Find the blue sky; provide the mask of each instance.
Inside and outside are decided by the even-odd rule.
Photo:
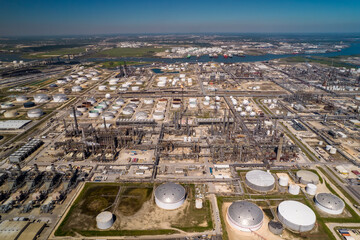
[[[21,0],[0,0],[0,35],[50,35],[73,34],[101,34],[124,33],[187,33],[192,32],[196,33],[213,32],[288,32],[292,33],[301,32],[360,32],[360,0],[304,0],[300,1],[290,0],[285,1],[279,0],[249,0],[245,1],[239,0],[197,0],[163,0],[139,0],[135,1],[109,0],[33,0],[29,1]]]

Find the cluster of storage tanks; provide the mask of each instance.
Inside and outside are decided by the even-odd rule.
[[[273,109],[277,107],[278,100],[276,99],[264,99],[263,102],[265,104],[267,104],[267,106],[269,109]]]
[[[326,148],[326,152],[327,151],[331,154],[336,154],[337,153],[337,149],[334,147],[330,145],[326,145],[325,150]]]
[[[304,170],[298,170],[295,175],[296,180],[301,184],[305,185],[305,191],[308,195],[313,196],[316,208],[324,213],[332,215],[337,215],[343,213],[345,206],[344,201],[336,195],[329,193],[317,193],[317,185],[319,182],[319,177],[315,172]],[[304,232],[312,230],[315,226],[316,218],[315,213],[308,206],[296,201],[282,201],[277,208],[277,214],[281,224],[285,225],[288,229],[299,232]],[[263,216],[262,210],[252,203],[244,201],[233,202],[228,209],[227,218],[229,225],[235,229],[242,231],[255,231],[262,226]],[[253,170],[246,173],[245,178],[245,182],[248,187],[259,192],[267,192],[273,190],[275,186],[275,179],[271,173],[269,172],[258,170]],[[295,195],[299,195],[301,187],[296,184],[289,184],[289,178],[287,174],[279,175],[278,182],[280,188],[288,188],[288,193]],[[270,222],[269,225],[269,229],[273,232],[278,232],[278,223]]]
[[[193,81],[192,78],[188,78],[187,79],[186,74],[180,74],[179,77],[176,77],[172,78],[165,76],[161,76],[157,78],[157,86],[160,87],[164,87],[168,85],[175,86],[191,86],[193,85]]]
[[[133,79],[131,78],[127,81],[121,84],[121,86],[119,85],[120,83],[120,79],[118,78],[110,78],[108,81],[108,85],[110,86],[104,85],[99,85],[98,88],[99,91],[104,91],[109,90],[113,91],[118,90],[122,92],[129,91],[129,90],[134,91],[138,91],[140,90],[140,86],[144,84],[144,81],[140,79]]]
[[[248,99],[243,99],[243,100],[240,104],[239,101],[234,98],[235,97],[230,96],[230,98],[237,112],[240,112],[240,116],[244,117],[248,115],[251,117],[255,117],[257,114],[252,106],[252,105]]]

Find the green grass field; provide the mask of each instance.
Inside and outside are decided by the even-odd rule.
[[[144,47],[142,48],[116,48],[105,50],[94,54],[90,57],[153,57],[155,53],[162,52],[166,50],[167,49],[161,48]]]
[[[177,229],[157,229],[155,228],[138,230],[122,229],[119,226],[114,229],[104,231],[96,229],[96,223],[95,219],[98,213],[105,210],[110,211],[114,211],[116,217],[120,217],[132,216],[137,213],[141,215],[146,213],[139,212],[145,202],[152,201],[153,184],[135,184],[125,183],[121,184],[115,183],[86,183],[83,189],[73,204],[65,217],[55,232],[55,236],[76,236],[76,234],[80,234],[84,236],[134,236],[145,235],[168,234],[177,233]],[[205,201],[202,209],[195,209],[195,189],[194,185],[184,185],[187,190],[189,204],[182,210],[179,213],[181,217],[171,220],[171,227],[188,232],[201,232],[213,228],[213,225],[209,201]],[[117,206],[113,205],[120,190],[120,198]]]
[[[108,62],[104,62],[98,63],[104,68],[115,68],[119,66],[123,66],[124,65],[124,61],[106,61]],[[142,62],[132,61],[128,61],[127,60],[126,65],[141,65],[148,64],[148,62]]]
[[[55,57],[59,56],[60,57],[69,54],[74,54],[74,55],[78,54],[82,52],[85,52],[85,48],[81,47],[78,47],[74,48],[67,48],[50,51],[46,52],[42,52],[30,54],[23,55],[22,57],[30,59],[39,59],[44,58]]]

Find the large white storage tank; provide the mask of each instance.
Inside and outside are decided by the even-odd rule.
[[[304,204],[297,201],[287,200],[289,201],[284,201],[279,204],[278,209],[278,217],[281,222],[288,228],[294,231],[301,232],[306,232],[311,230],[314,228],[316,221],[316,216],[314,212],[309,207]]]
[[[34,97],[34,102],[37,103],[43,103],[48,101],[49,99],[48,95],[44,94],[36,94]]]
[[[27,116],[30,118],[38,118],[42,116],[43,115],[43,111],[40,109],[32,109],[27,112]]]
[[[22,95],[18,95],[17,97],[16,95],[16,101],[19,102],[23,102],[27,101],[28,98],[26,96]]]
[[[260,229],[263,223],[264,215],[262,211],[258,206],[253,203],[246,201],[238,201],[232,203],[229,207],[227,213],[227,220],[230,226],[235,229],[240,231],[251,232]]]
[[[273,176],[269,173],[264,171],[258,170],[253,170],[246,173],[245,180],[246,184],[251,188],[255,190],[264,192],[269,191],[273,189],[275,185],[275,180]]]
[[[304,170],[300,170],[296,172],[296,176],[300,182],[300,183],[305,184],[311,183],[316,185],[317,184],[319,183],[319,176],[315,173],[310,171]]]
[[[321,210],[329,214],[336,215],[341,214],[343,211],[345,207],[345,204],[343,200],[335,195],[330,193],[320,193],[315,196],[315,205]]]
[[[67,100],[67,96],[64,94],[56,94],[54,95],[53,96],[53,101],[58,103],[61,102],[65,102]]]
[[[182,206],[184,202],[186,197],[186,193],[185,188],[181,185],[173,183],[166,183],[157,187],[155,191],[155,201],[157,206],[163,209],[170,210],[176,209]]]
[[[113,215],[112,213],[108,211],[104,211],[97,215],[96,218],[97,228],[102,229],[106,229],[110,228],[113,224],[114,220]]]

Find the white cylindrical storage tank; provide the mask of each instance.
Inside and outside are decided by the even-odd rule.
[[[32,109],[27,112],[27,116],[30,118],[38,118],[42,116],[43,115],[43,111],[40,109]]]
[[[202,103],[206,106],[210,105],[210,102],[209,101],[205,101]]]
[[[110,86],[110,88],[108,88],[112,91],[114,91],[118,88],[115,86]]]
[[[97,228],[102,229],[109,229],[113,224],[114,220],[113,215],[112,213],[108,211],[104,211],[97,215],[96,218]]]
[[[113,78],[109,80],[109,85],[114,85],[118,84],[119,80],[120,79],[114,78]]]
[[[288,186],[289,178],[289,177],[285,175],[281,175],[279,178],[279,185],[282,186]]]
[[[173,102],[172,105],[173,108],[180,108],[181,107],[181,103],[179,102]]]
[[[252,111],[252,107],[250,106],[246,106],[245,110],[247,111],[245,112],[251,112]]]
[[[154,103],[154,100],[152,99],[144,99],[144,104],[149,105]]]
[[[167,82],[158,82],[157,85],[159,87],[165,87],[166,83]]]
[[[315,195],[317,190],[317,186],[313,184],[310,183],[306,185],[306,192],[310,195]]]
[[[28,98],[26,96],[22,95],[18,95],[17,97],[16,95],[16,101],[19,102],[23,102],[27,101]]]
[[[299,186],[295,184],[291,184],[290,186],[289,184],[289,188],[288,190],[290,194],[294,195],[298,195],[300,192],[300,186]]]
[[[102,113],[104,111],[104,107],[102,106],[95,106],[94,109],[95,110],[99,113]]]
[[[198,199],[200,198],[196,199],[195,204],[196,209],[202,209],[203,207],[203,203],[202,199]]]
[[[330,151],[332,148],[332,146],[330,145],[326,145],[326,151]]]
[[[73,86],[72,88],[72,92],[80,92],[82,89],[82,87],[80,86]]]
[[[95,118],[99,116],[99,112],[96,110],[90,110],[89,113],[89,117],[91,118]]]
[[[104,112],[102,116],[103,119],[107,120],[111,120],[115,118],[114,114],[111,112]]]
[[[77,105],[76,110],[77,110],[81,112],[83,112],[87,111],[87,107],[82,105],[78,106]]]
[[[186,194],[185,188],[181,185],[173,183],[166,183],[157,187],[155,191],[155,201],[157,206],[163,209],[170,210],[176,209],[182,206],[185,200]]]
[[[107,93],[106,95],[105,93],[105,98],[107,99],[111,99],[111,94]]]
[[[86,101],[91,103],[92,105],[96,103],[96,99],[92,97],[89,97],[89,99],[88,97]]]
[[[287,200],[289,201],[284,201],[279,204],[278,209],[278,217],[281,222],[288,228],[294,231],[301,232],[311,231],[314,227],[316,222],[316,216],[312,209],[304,204],[297,201]]]
[[[337,150],[336,148],[332,147],[330,150],[330,154],[336,154]]]
[[[142,120],[147,119],[147,113],[143,111],[139,111],[141,112],[137,112],[135,115],[135,119],[138,120]]]
[[[6,109],[8,109],[14,107],[15,105],[10,102],[4,102],[6,103],[1,103],[0,107],[1,105],[1,108]]]
[[[248,105],[250,102],[246,99],[244,99],[242,103],[244,104],[242,105]]]
[[[240,116],[244,117],[245,115],[246,117],[246,111],[245,113],[244,111],[240,113]]]
[[[37,103],[43,103],[48,101],[49,99],[48,95],[44,94],[36,94],[34,97],[34,102]]]
[[[93,81],[97,81],[101,79],[98,77],[92,77],[91,80]]]
[[[251,188],[257,191],[261,191],[264,192],[269,191],[273,189],[275,185],[275,180],[273,176],[269,173],[264,171],[258,170],[253,170],[246,173],[245,180],[246,184]]]
[[[66,84],[68,81],[65,79],[59,79],[55,82],[58,84]]]
[[[336,215],[341,214],[343,211],[345,207],[345,204],[343,200],[337,196],[333,194],[329,193],[320,193],[315,196],[315,206],[319,208],[321,210],[329,214]]]
[[[108,88],[104,85],[100,85],[98,88],[99,91],[104,91]]]
[[[131,87],[132,91],[139,91],[140,87],[139,89],[139,86],[133,86]]]
[[[262,211],[258,206],[253,203],[246,201],[236,201],[231,204],[228,208],[226,218],[228,222],[231,227],[237,230],[248,232],[256,231],[261,228],[263,223],[264,215]]]
[[[56,102],[63,102],[67,100],[67,96],[64,94],[57,94],[53,95],[53,101]]]
[[[125,107],[122,111],[123,114],[126,115],[130,115],[134,113],[134,109],[130,107]]]
[[[153,115],[153,119],[158,120],[163,120],[165,118],[164,113],[160,112],[154,112]]]
[[[311,183],[315,184],[315,185],[319,183],[319,176],[317,174],[310,171],[304,170],[300,170],[296,172],[296,176],[300,183],[305,184]]]
[[[4,117],[7,118],[13,118],[17,116],[18,116],[19,113],[15,110],[8,110],[4,113]]]
[[[122,99],[117,99],[115,102],[117,105],[121,106],[126,102]]]
[[[252,112],[248,115],[251,117],[255,117],[256,115],[256,113],[254,112]]]
[[[75,117],[79,117],[82,116],[82,112],[81,112],[77,110],[75,110],[75,115],[74,116],[74,111],[72,110],[71,109],[69,116],[73,118],[73,117],[77,116]]]

